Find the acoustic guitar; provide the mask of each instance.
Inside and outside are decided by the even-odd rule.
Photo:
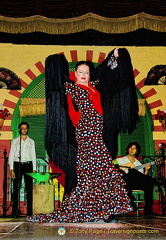
[[[134,164],[130,162],[123,165],[119,165],[116,158],[115,160],[114,158],[113,162],[115,165],[117,167],[124,171],[127,169],[125,168],[130,169],[134,169],[138,170],[146,167],[147,164],[151,166],[154,165],[159,165],[163,163],[163,158],[158,158],[160,159],[157,159],[153,161],[143,164],[139,165],[140,166],[135,166]]]

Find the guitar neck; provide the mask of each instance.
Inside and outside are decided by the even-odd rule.
[[[146,164],[154,165],[155,163],[155,161],[154,161],[147,163],[134,167],[134,169],[138,170],[146,167]]]

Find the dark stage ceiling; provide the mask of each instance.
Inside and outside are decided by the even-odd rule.
[[[166,16],[166,0],[127,0],[129,1],[123,0],[117,0],[119,1],[111,0],[67,0],[8,0],[1,0],[0,15],[11,17],[26,17],[35,15],[39,15],[44,16],[50,18],[70,18],[83,15],[89,12],[91,12],[104,17],[108,17],[113,18],[130,16],[138,13],[143,12],[153,15],[160,16]]]
[[[50,19],[61,21],[67,19],[72,22],[74,18],[77,18],[89,13],[95,14],[98,16],[112,19],[117,18],[119,19],[136,15],[137,20],[137,14],[144,13],[151,15],[159,26],[159,20],[166,19],[166,0],[142,0],[144,1],[136,0],[121,1],[97,0],[86,0],[82,1],[76,0],[18,0],[15,1],[11,0],[1,0],[0,16],[1,16],[0,22],[2,25],[0,32],[0,42],[3,43],[28,44],[55,45],[98,45],[113,46],[117,45],[122,46],[166,46],[166,28],[162,21],[162,27],[158,28],[158,25],[154,31],[153,28],[146,27],[146,24],[138,25],[136,29],[132,30],[128,29],[121,33],[119,33],[119,27],[115,27],[114,32],[102,31],[102,25],[100,30],[93,28],[92,24],[84,30],[80,30],[65,34],[66,27],[63,34],[59,33],[48,33],[45,31],[30,30],[29,32],[15,32],[3,30],[3,24],[6,24],[3,17],[11,18],[10,20],[12,24],[12,18],[17,19],[21,18],[25,18],[37,15],[45,17],[47,21]],[[151,26],[149,22],[147,26]]]

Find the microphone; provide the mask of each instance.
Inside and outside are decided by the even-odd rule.
[[[160,143],[159,146],[160,147],[166,148],[166,144],[162,143]]]
[[[19,133],[21,133],[22,129],[21,127],[19,130]]]

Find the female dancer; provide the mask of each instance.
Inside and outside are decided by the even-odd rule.
[[[76,81],[68,81],[64,83],[67,100],[68,112],[73,125],[75,128],[75,134],[77,147],[76,166],[76,172],[77,182],[70,192],[66,192],[61,209],[52,213],[35,215],[27,218],[28,221],[37,222],[93,222],[102,219],[107,222],[117,222],[114,215],[128,213],[133,210],[125,188],[125,184],[121,176],[114,166],[111,156],[103,139],[103,107],[102,107],[100,94],[95,87],[99,83],[98,79],[92,82],[90,78],[90,67],[89,62],[82,61],[77,63],[75,73]],[[118,49],[115,49],[107,62],[107,66],[113,71],[118,65]],[[61,163],[63,167],[63,158]],[[98,69],[99,73],[102,69]],[[52,157],[53,153],[49,155]],[[49,102],[48,97],[47,100]]]

